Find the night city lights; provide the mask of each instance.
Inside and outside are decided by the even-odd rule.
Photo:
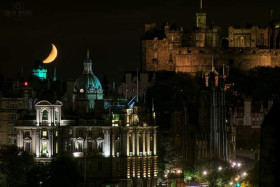
[[[58,0],[2,0],[0,4],[0,141],[0,187],[263,187],[279,187],[279,162],[278,147],[279,143],[280,89],[280,2],[273,0],[236,1],[176,0],[105,0],[101,1],[93,0],[76,1]]]

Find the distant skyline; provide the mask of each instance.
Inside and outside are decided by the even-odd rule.
[[[177,26],[182,26],[185,30],[192,28],[195,24],[195,14],[199,9],[200,0],[136,0],[132,1],[124,0],[112,1],[90,0],[72,2],[64,0],[23,0],[26,10],[31,10],[33,15],[19,18],[15,20],[12,17],[3,15],[4,10],[11,9],[11,1],[0,2],[0,53],[1,57],[0,68],[0,74],[4,74],[7,78],[14,78],[23,66],[25,76],[30,75],[35,61],[47,57],[51,49],[51,43],[56,44],[58,51],[58,57],[53,64],[48,65],[49,77],[52,77],[53,66],[57,66],[57,76],[63,79],[76,79],[82,72],[83,62],[86,57],[86,50],[90,49],[90,56],[93,62],[93,72],[102,80],[104,74],[107,74],[110,80],[120,81],[125,70],[135,70],[140,67],[140,55],[141,35],[144,34],[144,24],[154,22],[160,25],[167,22],[171,24],[176,23]],[[275,18],[280,18],[280,1],[270,0],[266,1],[260,0],[239,0],[231,1],[213,0],[211,1],[203,0],[203,9],[207,14],[207,24],[213,23],[222,27],[223,33],[226,33],[228,25],[244,25],[247,23],[261,25],[267,25],[270,19],[270,10],[273,10]]]

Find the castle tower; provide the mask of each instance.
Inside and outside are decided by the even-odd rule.
[[[206,26],[206,13],[204,12],[202,12],[202,0],[200,0],[200,12],[196,13],[196,27],[201,28],[205,28]]]

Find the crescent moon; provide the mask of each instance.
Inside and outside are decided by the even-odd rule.
[[[49,55],[46,59],[43,60],[43,63],[50,63],[54,61],[57,56],[57,52],[58,54],[57,49],[53,43],[52,45],[52,49]]]

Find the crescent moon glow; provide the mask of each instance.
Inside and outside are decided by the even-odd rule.
[[[54,61],[57,56],[57,52],[58,53],[56,48],[54,44],[52,44],[52,49],[49,55],[46,59],[43,60],[43,63],[50,63]]]

